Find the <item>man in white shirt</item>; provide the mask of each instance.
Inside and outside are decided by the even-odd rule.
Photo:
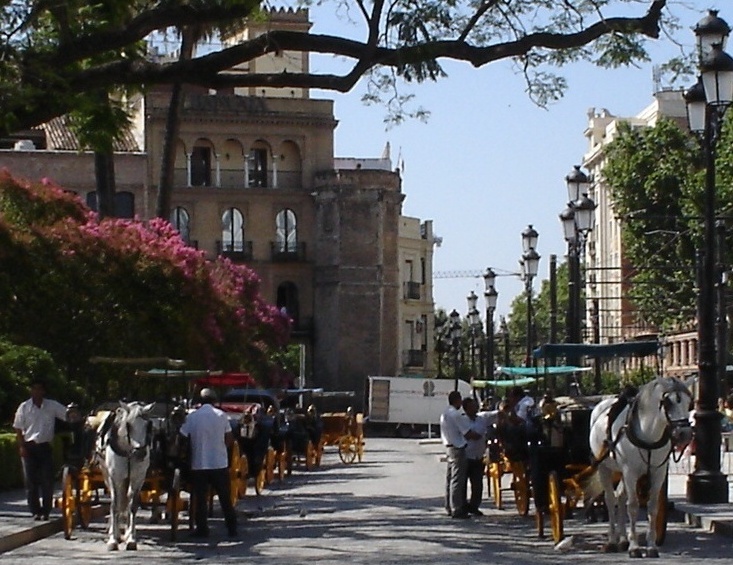
[[[441,431],[441,438],[447,453],[446,489],[445,494],[445,507],[448,514],[454,518],[462,519],[470,516],[466,510],[466,476],[467,469],[466,450],[468,439],[477,439],[477,434],[471,431],[471,423],[461,409],[461,393],[453,390],[448,397],[449,405],[440,417]]]
[[[180,430],[180,434],[189,439],[190,451],[192,494],[194,499],[195,513],[194,517],[195,525],[194,537],[207,537],[209,533],[207,520],[208,494],[209,487],[213,488],[219,499],[224,515],[229,537],[237,536],[237,517],[231,501],[228,468],[228,450],[234,441],[228,417],[224,412],[212,405],[216,398],[212,389],[205,388],[200,391],[201,406],[194,412],[188,415]]]
[[[471,487],[471,495],[466,504],[467,513],[479,516],[484,514],[479,508],[482,498],[483,491],[484,457],[486,450],[488,430],[496,422],[496,413],[486,412],[478,413],[478,403],[476,399],[468,397],[462,400],[463,409],[471,424],[471,430],[478,436],[468,440],[466,449],[467,469],[467,482]]]
[[[67,407],[54,400],[45,398],[46,390],[45,383],[39,379],[33,379],[30,390],[31,398],[20,404],[16,411],[13,424],[22,461],[29,508],[35,520],[48,520],[52,505],[53,491],[53,463],[51,443],[55,432],[55,419],[67,420]]]

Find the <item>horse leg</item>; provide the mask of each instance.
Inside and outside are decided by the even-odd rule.
[[[629,550],[629,556],[634,558],[642,556],[641,550],[638,543],[636,528],[636,524],[638,516],[639,506],[639,502],[636,489],[636,484],[638,479],[637,475],[630,473],[623,478],[627,499],[627,505],[629,524],[628,530]]]
[[[617,514],[615,497],[612,480],[611,472],[601,466],[598,470],[600,480],[603,487],[605,504],[608,512],[608,540],[603,549],[604,552],[614,552],[618,551],[618,532],[616,528],[616,518]]]
[[[619,546],[619,551],[628,551],[629,545],[626,529],[627,508],[628,500],[623,481],[621,481],[618,486],[617,495],[618,507],[617,511],[618,529],[620,537]]]
[[[109,525],[107,545],[107,549],[111,551],[119,548],[118,542],[119,534],[119,518],[118,509],[119,499],[114,482],[110,481],[111,484],[108,487],[110,491],[110,502]]]
[[[137,550],[136,531],[137,496],[131,489],[128,493],[128,503],[129,501],[128,510],[126,516],[127,520],[126,541],[126,550]]]

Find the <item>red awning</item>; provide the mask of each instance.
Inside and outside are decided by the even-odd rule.
[[[247,373],[222,373],[207,376],[196,380],[196,384],[201,387],[257,387],[255,380]]]

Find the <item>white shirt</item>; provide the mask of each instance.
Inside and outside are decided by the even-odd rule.
[[[28,399],[19,405],[14,417],[13,428],[22,432],[23,438],[25,442],[46,443],[53,441],[55,426],[55,419],[66,420],[66,407],[57,401],[44,398],[40,407],[35,405],[32,399]]]
[[[228,454],[224,435],[231,432],[231,427],[226,413],[214,407],[210,404],[205,404],[188,415],[180,430],[180,435],[190,436],[191,454],[191,470],[222,469],[228,467]]]
[[[524,396],[517,404],[515,407],[515,414],[520,418],[526,422],[529,418],[529,413],[534,405],[534,399],[529,396]]]
[[[467,444],[466,455],[467,459],[482,459],[486,449],[487,434],[489,429],[494,423],[496,419],[496,413],[486,412],[479,412],[474,420],[468,419],[471,424],[471,429],[481,437],[477,439],[469,439]]]
[[[471,422],[462,410],[458,410],[454,407],[449,405],[442,414],[440,419],[441,437],[443,443],[446,447],[450,446],[460,448],[466,446],[467,442],[464,435],[470,430]]]

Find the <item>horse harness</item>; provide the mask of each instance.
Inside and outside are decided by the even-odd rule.
[[[103,449],[109,446],[112,451],[118,456],[127,459],[128,477],[131,473],[132,460],[142,461],[147,455],[152,439],[152,422],[148,420],[147,424],[145,441],[143,445],[126,450],[121,447],[119,437],[119,427],[114,425],[116,417],[116,411],[111,411],[100,428],[99,434],[103,441],[97,454],[103,458]],[[126,424],[127,437],[130,438],[131,425],[128,421]],[[109,432],[109,441],[104,444],[104,438]]]

